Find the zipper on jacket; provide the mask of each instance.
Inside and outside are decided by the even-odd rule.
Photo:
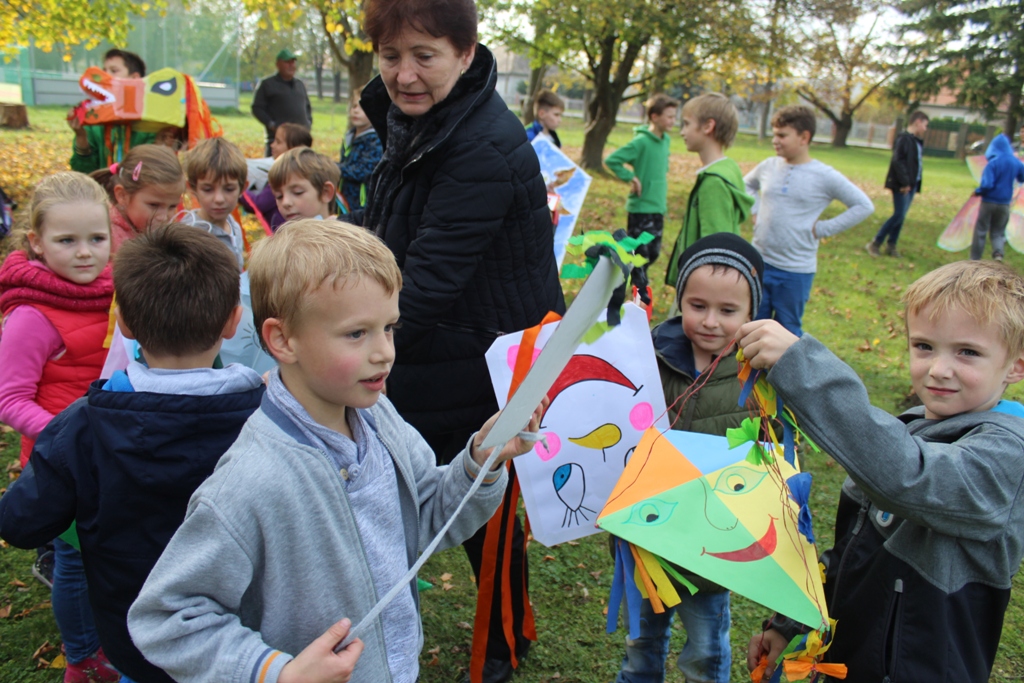
[[[893,683],[900,643],[900,628],[902,620],[902,609],[904,585],[902,579],[895,579],[892,598],[886,620],[886,636],[883,644],[888,648],[888,657],[885,656],[885,650],[883,650],[883,665],[885,673],[883,683]]]
[[[456,332],[478,335],[482,334],[496,337],[503,336],[504,333],[500,331],[474,327],[456,323],[444,322],[440,322],[436,324],[438,328]]]

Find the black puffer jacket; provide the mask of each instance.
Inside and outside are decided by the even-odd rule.
[[[922,184],[918,177],[920,166],[919,154],[923,147],[923,140],[905,131],[896,138],[893,148],[893,152],[885,183],[887,189],[898,191],[905,187],[910,187],[917,193],[921,192]]]
[[[518,331],[539,323],[548,311],[564,312],[564,302],[553,253],[553,230],[539,163],[522,126],[495,91],[496,73],[494,57],[480,44],[473,62],[446,99],[421,117],[436,117],[426,128],[431,133],[414,137],[407,150],[391,150],[401,160],[398,191],[387,192],[388,153],[371,178],[364,224],[384,240],[396,256],[404,280],[400,298],[402,325],[395,336],[397,358],[388,382],[388,395],[405,419],[424,433],[437,434],[479,427],[497,408],[483,354],[498,335]],[[366,86],[360,102],[387,150],[391,102],[380,76]],[[390,207],[374,206],[391,194]],[[416,120],[419,130],[427,122]]]

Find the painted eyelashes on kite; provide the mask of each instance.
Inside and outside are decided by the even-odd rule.
[[[595,515],[595,511],[583,505],[583,501],[586,493],[585,474],[584,470],[578,463],[568,463],[558,467],[555,471],[552,478],[556,494],[567,509],[563,519],[562,527],[572,524],[581,525],[580,517],[589,522],[589,518],[583,511],[585,510]]]

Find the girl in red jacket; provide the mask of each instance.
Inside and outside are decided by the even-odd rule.
[[[45,178],[37,187],[31,203],[26,248],[12,252],[0,268],[0,313],[3,317],[0,348],[0,420],[22,433],[21,465],[25,467],[35,439],[53,417],[86,392],[90,383],[98,378],[107,352],[103,347],[114,286],[108,264],[111,246],[108,207],[104,190],[95,181],[82,174],[67,172]],[[74,546],[77,541],[73,528],[54,541],[52,592],[53,611],[60,629],[68,663],[64,679],[66,683],[81,683],[119,680],[119,676],[103,655],[92,619],[80,554]],[[46,583],[41,560],[33,572]]]

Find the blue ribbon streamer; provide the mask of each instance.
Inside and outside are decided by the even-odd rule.
[[[798,519],[798,530],[811,544],[815,543],[813,530],[812,519],[808,504],[812,478],[811,473],[803,472],[789,477],[786,482],[790,492],[790,496],[800,507]]]

